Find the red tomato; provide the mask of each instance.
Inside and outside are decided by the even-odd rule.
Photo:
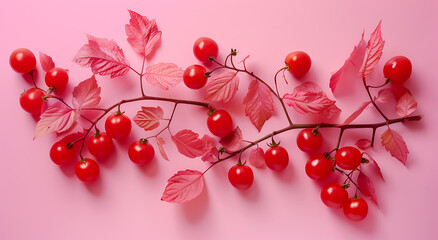
[[[195,42],[193,48],[193,52],[195,56],[199,61],[204,62],[209,62],[209,58],[212,57],[215,59],[217,58],[219,52],[217,43],[212,39],[207,37],[199,37]]]
[[[216,136],[220,137],[224,137],[226,136],[233,131],[233,123],[232,119],[230,115],[227,111],[223,110],[216,110],[213,114],[208,117],[207,121],[207,125],[211,133]]]
[[[337,209],[343,207],[347,202],[348,198],[348,194],[346,190],[340,185],[337,183],[327,183],[323,188],[321,192],[321,199],[326,206],[328,207]]]
[[[50,152],[50,157],[53,162],[58,165],[66,165],[72,161],[75,155],[74,149],[72,148],[68,148],[67,146],[68,142],[62,140],[57,142],[51,147]]]
[[[313,129],[309,128],[308,129],[304,129],[300,131],[300,132],[297,136],[297,145],[301,151],[305,152],[312,153],[318,150],[322,144],[322,135],[318,132],[314,134],[313,133]]]
[[[268,149],[265,153],[265,162],[268,168],[279,172],[284,170],[287,166],[289,161],[289,157],[288,153],[284,147],[280,146],[273,146]]]
[[[61,68],[55,67],[47,72],[45,76],[45,82],[48,87],[54,87],[58,93],[64,90],[68,82],[69,78],[67,71]]]
[[[288,71],[292,74],[293,74],[295,78],[301,78],[310,70],[311,64],[311,60],[310,56],[306,53],[301,51],[296,51],[291,53],[290,53],[286,56],[285,61],[285,62],[288,67]]]
[[[312,179],[317,180],[323,180],[327,178],[329,176],[332,171],[333,165],[333,161],[326,158],[324,155],[320,154],[316,154],[316,155],[311,156],[307,163],[306,162],[305,170],[306,174]]]
[[[96,157],[101,159],[105,158],[109,156],[113,150],[113,142],[112,138],[102,131],[101,133],[96,134],[89,139],[88,142],[88,149],[91,154]]]
[[[155,152],[153,146],[149,143],[147,141],[139,140],[141,141],[136,141],[131,144],[128,150],[128,155],[131,161],[139,165],[143,165],[148,163],[151,162],[154,157]]]
[[[82,181],[87,183],[91,183],[96,181],[99,175],[100,170],[98,165],[94,160],[87,158],[85,160],[79,161],[75,164],[75,173],[78,178]]]
[[[409,79],[410,76],[412,71],[412,65],[410,61],[407,57],[401,56],[395,56],[387,61],[385,64],[383,69],[384,75],[387,78],[393,83],[400,84],[404,82]]]
[[[361,164],[362,158],[361,152],[356,148],[354,147],[346,146],[348,147],[343,147],[338,150],[335,155],[335,160],[337,165],[342,168],[346,170],[351,170],[355,169]]]
[[[183,79],[186,86],[192,89],[199,89],[203,87],[206,83],[207,81],[207,77],[205,76],[206,70],[203,66],[197,65],[190,65],[184,72]]]
[[[36,88],[32,88],[24,92],[20,97],[20,104],[23,110],[24,110],[32,114],[38,115],[41,114],[42,104],[43,106],[44,101],[42,97],[46,94],[41,90]]]
[[[113,138],[118,140],[122,140],[126,138],[130,133],[132,125],[130,119],[126,115],[117,113],[109,116],[106,120],[105,125],[105,129],[108,135]]]
[[[240,190],[245,190],[249,189],[252,185],[253,183],[254,177],[252,169],[248,166],[244,165],[236,165],[229,169],[228,176],[228,178],[231,184],[236,188]]]
[[[28,73],[35,69],[36,63],[36,59],[33,53],[29,50],[25,48],[21,48],[14,50],[11,54],[9,60],[10,65],[16,72],[21,73]]]
[[[343,209],[344,211],[344,215],[349,219],[353,221],[360,221],[364,219],[367,215],[368,211],[368,205],[365,200],[360,198],[357,199],[353,198],[349,198],[347,202]]]

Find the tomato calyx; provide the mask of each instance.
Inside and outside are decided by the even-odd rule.
[[[275,141],[272,135],[271,139],[271,143],[267,143],[268,146],[272,148],[272,147],[276,147],[280,145],[280,140],[278,143],[276,142]]]
[[[122,115],[126,112],[125,111],[121,111],[120,109],[115,112],[114,113],[115,116]]]
[[[72,149],[74,145],[74,144],[70,142],[66,144],[68,145],[67,146],[66,145],[67,149]]]
[[[147,144],[149,142],[146,138],[142,138],[138,140],[140,141],[139,142],[142,144]]]
[[[318,136],[322,133],[319,132],[319,126],[318,126],[312,130],[312,135],[317,136]]]
[[[205,72],[204,75],[204,77],[209,78],[211,76],[211,72]]]
[[[214,108],[210,107],[209,106],[209,110],[207,114],[209,115],[207,116],[209,116],[213,115],[216,111]]]
[[[226,152],[226,148],[223,146],[221,146],[218,151],[218,152],[222,154],[222,153]]]
[[[79,160],[81,163],[85,163],[85,158],[81,157],[81,159]]]
[[[210,62],[214,62],[215,61],[215,57],[213,56],[209,56],[208,59]]]
[[[100,130],[96,128],[96,131],[94,135],[92,136],[97,137],[101,136]]]
[[[364,164],[370,163],[368,162],[370,161],[366,158],[362,158],[361,163]]]
[[[348,189],[350,186],[350,184],[342,184],[341,187],[345,189]]]

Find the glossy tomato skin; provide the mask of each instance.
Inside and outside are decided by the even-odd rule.
[[[58,165],[66,165],[70,163],[73,159],[75,155],[74,149],[72,148],[68,148],[67,146],[68,142],[62,140],[57,142],[51,147],[50,152],[50,157],[53,162]]]
[[[364,199],[358,198],[359,199],[349,198],[343,209],[344,213],[345,216],[349,219],[353,221],[360,221],[364,219],[367,216],[368,212],[368,205],[367,203]]]
[[[48,87],[54,87],[57,92],[62,92],[65,88],[68,82],[69,78],[67,71],[61,68],[56,67],[46,72],[45,78],[45,82]]]
[[[183,75],[183,79],[186,86],[192,89],[198,89],[203,88],[207,81],[207,77],[205,76],[206,70],[203,66],[199,65],[192,65],[188,67],[187,67]]]
[[[134,141],[130,146],[128,150],[128,155],[131,161],[135,163],[135,164],[142,165],[146,164],[152,161],[154,157],[155,153],[153,146],[150,143],[146,142],[138,141]]]
[[[106,120],[105,125],[105,129],[107,134],[114,139],[118,140],[122,140],[126,138],[130,133],[132,127],[131,120],[126,115],[122,114],[117,114],[117,113],[109,116]]]
[[[244,165],[236,165],[229,169],[228,176],[228,178],[231,184],[236,188],[240,190],[245,190],[249,189],[252,185],[254,180],[254,177],[252,169],[248,166]]]
[[[212,58],[216,59],[219,51],[217,43],[212,39],[207,37],[199,37],[195,42],[193,46],[193,52],[195,56],[199,61],[204,62],[209,62],[209,57],[214,57]]]
[[[317,154],[310,157],[306,164],[305,169],[306,174],[312,179],[317,180],[323,180],[327,178],[330,174],[332,171],[333,165],[333,161],[326,158],[323,154]]]
[[[12,69],[19,73],[28,73],[35,69],[36,63],[36,59],[34,55],[29,49],[24,48],[20,48],[15,50],[11,53],[9,60],[10,65]]]
[[[311,60],[310,56],[306,53],[302,51],[296,51],[291,53],[290,53],[286,56],[285,61],[285,62],[288,67],[288,71],[296,78],[301,78],[310,70],[311,64]]]
[[[315,152],[321,147],[322,143],[322,135],[318,132],[317,134],[313,134],[313,129],[310,128],[301,130],[297,136],[297,145],[301,151],[311,153]]]
[[[335,160],[337,165],[342,168],[346,170],[353,170],[357,168],[360,164],[362,160],[362,156],[360,151],[356,148],[355,147],[347,146],[348,147],[343,147],[338,150],[335,155]]]
[[[75,173],[78,178],[82,181],[86,183],[91,183],[96,181],[99,175],[100,169],[98,165],[94,160],[87,158],[82,161],[78,161],[75,165]]]
[[[97,158],[102,159],[103,159],[109,156],[112,152],[114,147],[112,138],[105,133],[101,132],[89,138],[88,143],[88,149],[91,154]]]
[[[233,123],[232,119],[230,115],[227,111],[223,110],[216,110],[213,114],[208,117],[207,121],[207,125],[211,133],[216,136],[220,137],[224,137],[226,136],[233,131]]]
[[[412,65],[410,61],[407,57],[403,56],[395,56],[387,61],[384,66],[383,71],[386,78],[390,79],[391,82],[396,84],[400,84],[404,82],[409,79],[410,76],[412,71]]]
[[[23,110],[27,112],[32,114],[37,115],[41,114],[41,111],[44,101],[42,98],[45,94],[42,90],[36,88],[32,88],[24,92],[20,97],[20,104]]]
[[[348,200],[348,193],[342,186],[337,183],[327,183],[323,188],[321,192],[321,199],[326,206],[331,208],[338,209],[344,207]]]
[[[289,162],[289,156],[287,150],[281,146],[273,146],[268,149],[265,153],[265,162],[268,168],[269,168],[278,172],[280,172],[284,170],[287,166]]]

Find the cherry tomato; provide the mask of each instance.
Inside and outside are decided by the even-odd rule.
[[[387,61],[385,64],[383,69],[384,75],[387,78],[393,83],[400,84],[404,82],[409,79],[410,76],[412,71],[412,65],[410,61],[407,57],[401,56],[395,56]]]
[[[316,155],[311,156],[307,163],[306,162],[305,170],[306,174],[312,179],[317,180],[321,180],[325,179],[329,176],[332,171],[333,163],[333,161],[326,158],[324,155],[320,154],[316,154]]]
[[[47,72],[45,76],[45,82],[48,87],[54,87],[58,93],[64,90],[68,82],[69,78],[67,71],[61,68],[55,67]]]
[[[344,215],[349,219],[353,221],[360,221],[364,219],[367,216],[368,212],[368,206],[367,202],[363,199],[359,198],[355,199],[356,198],[349,198],[343,209],[344,211]]]
[[[11,54],[9,60],[10,65],[16,72],[21,73],[28,73],[35,69],[36,63],[36,59],[33,53],[29,50],[25,48],[21,48],[14,50]]]
[[[186,86],[192,89],[199,89],[203,87],[206,83],[207,82],[207,78],[204,74],[206,73],[206,69],[202,66],[198,65],[191,65],[184,71],[183,78],[184,82]]]
[[[289,161],[289,157],[288,153],[284,147],[280,146],[273,146],[268,149],[265,153],[265,162],[268,168],[279,172],[284,170],[287,166]]]
[[[23,110],[24,110],[32,114],[38,115],[41,114],[42,104],[43,106],[44,101],[42,97],[46,94],[41,90],[36,88],[32,88],[24,92],[20,97],[20,104]]]
[[[72,161],[75,155],[74,149],[67,146],[68,142],[62,140],[57,142],[51,147],[50,152],[50,157],[53,162],[58,165],[66,165]]]
[[[97,180],[100,170],[98,165],[94,160],[87,158],[85,160],[79,161],[75,164],[75,173],[78,178],[82,181],[87,183],[91,183]]]
[[[291,53],[290,53],[286,56],[285,61],[285,62],[288,67],[288,71],[296,78],[301,78],[310,70],[311,64],[311,60],[310,56],[306,53],[301,51],[296,51]]]
[[[219,52],[217,43],[212,39],[207,37],[199,37],[195,42],[193,46],[193,52],[195,56],[199,61],[204,62],[209,62],[209,58],[212,57],[215,59],[217,58]]]
[[[233,131],[233,123],[232,119],[230,115],[227,111],[223,110],[216,110],[213,114],[208,117],[207,121],[207,125],[211,133],[216,136],[220,137],[224,137],[226,136]]]
[[[362,158],[361,152],[356,148],[354,147],[346,146],[348,147],[343,147],[338,150],[335,155],[335,160],[337,165],[342,168],[346,170],[351,170],[355,169],[361,164]]]
[[[106,119],[105,126],[105,128],[108,135],[113,138],[118,140],[122,140],[126,138],[130,133],[132,125],[130,119],[125,115],[120,113],[116,113],[111,115]]]
[[[155,152],[153,146],[149,143],[147,141],[141,140],[140,141],[136,141],[131,144],[128,150],[128,155],[131,161],[139,165],[143,165],[148,163],[151,162],[154,157]]]
[[[245,190],[249,189],[252,185],[253,183],[254,177],[252,169],[248,166],[244,165],[236,165],[229,169],[228,176],[228,178],[231,184],[236,188],[240,190]]]
[[[109,156],[113,150],[113,142],[112,138],[103,132],[99,133],[98,133],[88,139],[88,149],[91,154],[97,158],[101,159],[105,158]]]
[[[316,131],[315,135],[313,132],[313,129],[309,128],[307,129],[303,129],[297,136],[297,145],[301,151],[305,152],[312,153],[318,150],[322,144],[322,137],[320,133]]]
[[[328,207],[337,209],[343,207],[347,203],[348,199],[348,194],[346,190],[340,185],[337,183],[327,183],[323,188],[321,192],[321,199],[326,206]]]

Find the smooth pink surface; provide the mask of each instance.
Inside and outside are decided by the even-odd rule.
[[[437,119],[438,86],[436,82],[436,54],[438,50],[437,14],[438,4],[437,0],[417,1],[379,1],[289,1],[184,1],[56,1],[43,0],[39,1],[3,1],[0,5],[0,31],[2,38],[0,52],[2,118],[1,122],[0,213],[0,239],[327,239],[436,239],[437,205]],[[126,41],[124,26],[129,20],[128,8],[156,20],[163,34],[160,47],[147,63],[173,62],[184,68],[198,62],[192,54],[192,44],[199,36],[210,36],[218,42],[221,60],[230,48],[238,48],[240,59],[249,54],[248,67],[272,85],[272,78],[276,70],[283,66],[284,57],[291,51],[304,50],[312,57],[312,69],[302,81],[315,80],[331,98],[328,79],[345,61],[364,30],[367,39],[382,18],[382,35],[386,42],[381,62],[377,66],[375,77],[380,77],[384,62],[395,55],[407,55],[413,63],[413,75],[406,85],[420,104],[416,112],[426,115],[420,123],[392,125],[404,136],[410,151],[406,168],[379,145],[371,153],[380,164],[386,181],[374,177],[380,209],[369,201],[369,216],[363,222],[351,222],[339,211],[329,209],[322,204],[319,196],[322,185],[309,179],[304,172],[307,155],[298,150],[295,144],[296,131],[283,134],[277,137],[289,151],[291,163],[283,173],[276,173],[267,169],[254,169],[255,181],[250,191],[237,191],[227,180],[228,169],[235,163],[231,160],[216,166],[205,176],[206,188],[199,198],[185,204],[171,204],[159,201],[167,179],[179,170],[190,169],[202,170],[209,166],[198,159],[188,159],[177,152],[167,133],[163,136],[170,162],[157,156],[149,166],[139,167],[129,161],[126,151],[132,141],[147,134],[135,125],[128,141],[116,142],[113,156],[101,161],[101,177],[95,184],[85,185],[74,176],[73,164],[60,168],[49,160],[49,150],[56,136],[48,136],[32,141],[36,120],[19,107],[18,96],[31,85],[9,67],[8,56],[16,48],[27,47],[36,54],[40,51],[52,56],[57,66],[69,69],[70,81],[66,91],[70,92],[81,81],[91,76],[90,69],[80,67],[71,61],[76,52],[86,41],[86,33],[116,39],[134,68],[139,69],[141,61]],[[245,116],[241,103],[250,80],[242,75],[238,94],[227,108],[242,130],[245,139],[255,139],[287,124],[276,101],[274,114],[259,134]],[[139,92],[137,75],[131,72],[121,78],[96,77],[102,89],[102,106],[107,106],[121,99],[137,96]],[[198,107],[182,106],[176,110],[175,122],[170,126],[173,133],[185,128],[207,134],[205,110]],[[350,92],[337,98],[337,104],[343,111],[336,122],[344,121],[367,97],[360,83],[349,83]],[[166,92],[147,84],[146,93],[150,94],[202,100],[203,90],[191,91],[182,84]],[[141,106],[161,106],[168,117],[172,104],[149,102],[127,105],[122,107],[132,119]],[[369,131],[347,131],[342,145],[352,145],[357,139],[371,136]],[[370,107],[355,122],[381,122],[381,117]],[[337,130],[324,130],[324,150],[330,149],[335,145]],[[298,83],[288,72],[289,86],[280,81],[281,92],[290,92]],[[290,109],[295,122],[308,122],[311,117],[296,114]],[[38,85],[44,86],[42,69],[38,67]],[[394,114],[393,105],[383,109]],[[98,125],[103,129],[103,121]]]

